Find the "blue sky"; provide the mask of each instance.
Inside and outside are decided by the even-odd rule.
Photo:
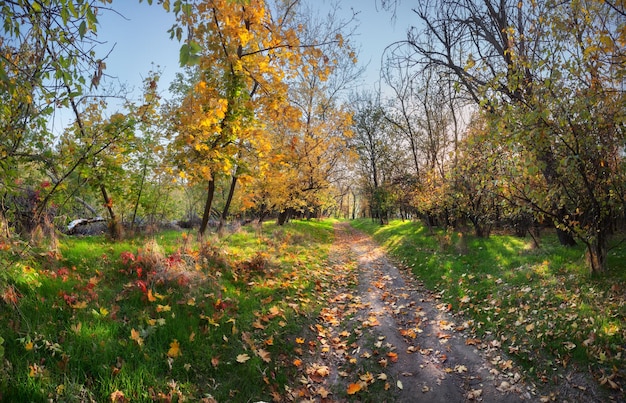
[[[160,65],[163,70],[164,83],[169,83],[178,69],[178,51],[181,45],[175,40],[170,40],[167,30],[174,22],[174,16],[155,4],[149,6],[145,0],[140,4],[138,0],[113,1],[112,6],[119,14],[106,10],[99,18],[98,38],[106,43],[101,50],[106,51],[115,45],[107,61],[106,73],[118,77],[121,81],[140,87],[141,81],[153,67],[152,63]],[[359,12],[360,25],[357,30],[356,45],[361,48],[360,63],[371,61],[368,70],[368,82],[377,77],[380,64],[380,56],[386,45],[404,38],[406,29],[412,18],[409,5],[403,4],[403,11],[398,13],[398,20],[392,24],[390,12],[376,11],[376,0],[340,0],[339,5],[349,16],[351,8]],[[328,8],[329,0],[307,0]]]
[[[112,7],[118,12],[104,11],[99,18],[98,40],[106,42],[99,51],[105,52],[113,48],[106,62],[106,74],[117,77],[122,83],[126,83],[140,90],[142,80],[155,65],[159,65],[163,72],[162,86],[167,86],[178,70],[178,52],[181,45],[175,40],[170,40],[167,30],[174,22],[174,17],[155,4],[149,6],[145,0],[141,4],[136,0],[113,1]],[[409,1],[405,1],[394,24],[391,20],[391,13],[376,10],[376,0],[340,0],[339,5],[348,16],[351,8],[359,12],[360,25],[357,30],[354,40],[357,47],[361,49],[359,63],[370,62],[365,79],[367,87],[373,87],[373,82],[377,80],[381,54],[388,44],[404,38],[406,29],[415,18],[411,15]],[[323,8],[329,6],[329,0],[307,0]]]

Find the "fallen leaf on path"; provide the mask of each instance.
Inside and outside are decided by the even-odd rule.
[[[322,399],[326,399],[330,393],[329,391],[322,386],[321,386],[317,389],[317,393]]]
[[[403,389],[403,385],[401,381],[399,380],[398,379],[397,384],[398,389],[402,390]]]
[[[477,400],[481,397],[482,393],[482,389],[476,389],[478,390],[473,389],[468,392],[467,396],[466,396],[468,400]]]
[[[358,378],[367,383],[370,383],[374,381],[374,379],[373,375],[369,372],[359,376],[361,377]]]
[[[457,373],[462,373],[467,372],[467,367],[463,365],[456,365],[454,369]]]

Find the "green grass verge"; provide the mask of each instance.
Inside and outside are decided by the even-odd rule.
[[[600,278],[591,277],[585,265],[583,247],[566,248],[559,245],[555,236],[546,233],[541,240],[541,248],[533,249],[531,239],[502,235],[494,235],[486,239],[437,230],[432,234],[420,223],[396,220],[382,227],[369,220],[355,220],[351,225],[370,234],[430,289],[441,293],[442,301],[449,304],[451,310],[461,313],[471,320],[473,330],[479,335],[490,335],[531,374],[543,382],[557,381],[562,371],[574,365],[583,371],[589,369],[600,383],[612,389],[619,389],[624,382],[626,362],[626,245],[618,245],[610,251],[608,272]]]
[[[103,237],[62,238],[56,253],[42,251],[16,256],[13,249],[5,248],[0,258],[6,265],[0,285],[0,401],[154,401],[199,400],[212,397],[218,401],[244,401],[271,400],[272,394],[282,393],[295,372],[289,356],[295,334],[314,321],[320,308],[315,295],[319,269],[325,264],[333,236],[332,221],[293,221],[282,227],[267,222],[260,231],[249,226],[221,238],[212,235],[199,244],[194,234],[169,232],[112,243]]]

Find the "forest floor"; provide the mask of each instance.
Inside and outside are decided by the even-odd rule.
[[[450,306],[441,302],[439,295],[426,289],[407,269],[399,268],[369,236],[353,228],[347,223],[337,223],[335,227],[335,240],[329,259],[335,269],[336,275],[326,291],[328,306],[322,310],[318,322],[309,337],[315,341],[310,343],[309,353],[302,355],[308,365],[293,396],[323,402],[351,401],[374,402],[459,402],[472,401],[495,402],[536,401],[583,402],[602,401],[596,384],[580,374],[572,374],[550,389],[536,384],[503,352],[499,341],[476,338],[471,331],[473,322],[453,313]]]

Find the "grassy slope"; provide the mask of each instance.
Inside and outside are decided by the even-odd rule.
[[[599,382],[614,390],[624,386],[626,345],[626,249],[623,245],[612,250],[609,257],[610,270],[603,278],[591,278],[585,268],[582,247],[562,248],[552,235],[544,235],[540,249],[531,249],[531,240],[507,236],[495,235],[487,239],[478,239],[470,236],[461,241],[458,234],[440,231],[430,235],[427,229],[418,223],[407,221],[393,221],[383,228],[368,220],[358,220],[352,223],[355,227],[371,234],[430,289],[441,292],[443,301],[473,321],[473,330],[480,335],[489,334],[495,339],[501,341],[504,348],[535,377],[544,382],[557,382],[562,369],[575,365],[582,370],[589,368]]]
[[[286,360],[294,344],[292,336],[317,316],[315,289],[332,240],[332,221],[320,222],[294,222],[284,227],[266,224],[260,234],[249,227],[221,239],[213,237],[199,246],[191,235],[169,232],[149,238],[112,243],[101,237],[63,238],[57,253],[24,255],[6,271],[0,282],[0,348],[0,401],[45,401],[49,399],[68,401],[110,401],[114,398],[136,401],[170,400],[185,397],[194,400],[213,397],[219,401],[269,400],[273,392],[281,392],[295,370]],[[12,257],[8,250],[0,258],[6,264]]]

